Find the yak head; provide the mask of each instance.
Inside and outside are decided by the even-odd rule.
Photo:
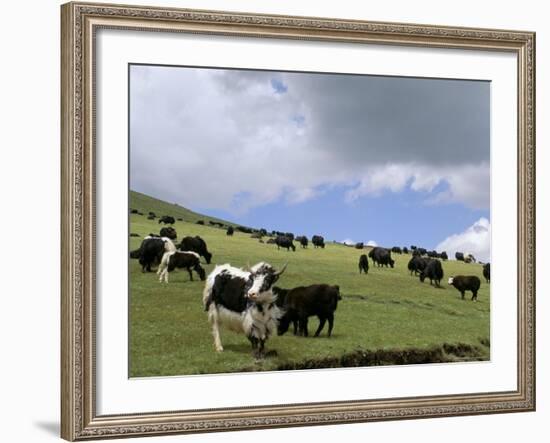
[[[198,274],[202,282],[206,280],[206,274],[204,268],[198,264],[194,269]]]
[[[269,263],[260,262],[252,267],[250,270],[250,277],[245,287],[246,295],[249,299],[254,300],[261,298],[261,295],[267,292],[272,296],[271,289],[273,285],[285,271],[287,264],[285,264],[281,270],[277,272]]]
[[[286,311],[279,320],[277,327],[277,335],[281,336],[281,335],[285,334],[288,330],[291,322],[293,323],[297,321],[297,317],[294,315],[293,311]]]

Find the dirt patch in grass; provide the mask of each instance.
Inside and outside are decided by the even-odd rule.
[[[414,364],[424,364],[469,361],[482,361],[487,359],[486,352],[481,348],[467,344],[460,343],[456,344],[446,344],[425,349],[413,348],[405,349],[359,350],[348,353],[338,357],[330,357],[319,359],[311,359],[298,362],[285,363],[278,366],[276,370],[292,370],[351,367],[401,365]]]

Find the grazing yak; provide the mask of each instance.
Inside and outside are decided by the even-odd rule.
[[[276,331],[278,322],[282,314],[280,309],[276,302],[276,296],[272,290],[272,286],[280,277],[286,269],[286,265],[278,272],[268,263],[260,262],[247,271],[233,267],[229,264],[219,265],[208,275],[203,294],[203,305],[212,328],[215,349],[219,352],[223,351],[219,330],[221,324],[234,331],[244,333],[252,345],[253,355],[257,358],[264,357],[264,348],[266,340]]]
[[[443,260],[448,260],[448,256],[446,252],[447,251],[444,251],[439,254],[439,258],[441,258]]]
[[[368,274],[369,266],[369,262],[366,254],[362,254],[359,259],[358,268],[359,266],[359,273],[363,272],[366,274]]]
[[[172,252],[176,251],[176,247],[170,239],[166,237],[156,237],[146,236],[141,244],[140,248],[130,253],[130,257],[139,259],[139,262],[142,267],[142,272],[151,272],[151,266],[156,263],[160,263],[165,252]]]
[[[409,260],[408,264],[408,268],[411,274],[415,273],[415,275],[419,273],[424,270],[429,260],[428,259],[413,255],[413,257]]]
[[[136,209],[134,209],[130,208],[130,213],[133,214],[137,214],[140,212]]]
[[[468,253],[465,253],[467,254],[464,254],[464,262],[467,263],[476,263],[476,259],[475,258],[472,254]]]
[[[172,227],[164,227],[160,229],[160,236],[169,238],[172,240],[176,240],[177,238],[177,234],[176,230]]]
[[[486,280],[487,283],[491,282],[490,281],[490,263],[487,263],[483,265],[483,275]]]
[[[296,237],[296,241],[300,244],[302,248],[307,248],[308,246],[308,240],[306,236],[305,235],[303,236],[298,236]]]
[[[163,215],[165,216],[160,217],[158,223],[169,224],[174,224],[175,222],[175,218],[171,216]]]
[[[391,248],[391,252],[393,253],[402,254],[402,252],[403,252],[401,248],[397,246],[395,246]]]
[[[455,259],[458,261],[464,261],[464,253],[460,252],[456,252],[455,255]]]
[[[404,254],[408,254],[409,252],[408,248],[407,247],[403,247],[402,251]]]
[[[155,215],[149,214],[147,218],[149,220],[153,220],[157,217]]]
[[[291,249],[295,252],[296,249],[291,238],[286,236],[277,236],[275,240],[275,244],[276,244],[278,249],[282,248],[286,248],[288,252]]]
[[[390,251],[388,249],[380,247],[375,247],[369,252],[368,256],[373,260],[373,266],[375,263],[378,267],[385,266],[387,267],[388,265],[393,269],[395,262],[391,257]]]
[[[458,275],[460,276],[449,277],[448,284],[453,286],[461,293],[461,297],[464,301],[465,295],[465,291],[470,290],[472,293],[471,301],[477,301],[477,293],[479,289],[481,284],[480,279],[476,276],[468,276]]]
[[[427,250],[424,248],[419,247],[419,248],[416,249],[422,257],[422,255],[427,255]]]
[[[130,233],[130,235],[128,236],[133,237],[140,237],[140,235],[136,233]]]
[[[195,252],[201,256],[205,258],[207,264],[211,264],[212,253],[208,252],[206,242],[199,236],[192,237],[188,236],[184,237],[178,246],[178,249],[182,251],[191,251]]]
[[[159,276],[159,281],[162,282],[168,283],[168,279],[169,273],[173,271],[177,268],[183,268],[187,269],[191,281],[193,281],[192,268],[198,274],[200,279],[203,281],[205,280],[205,271],[200,264],[200,257],[197,253],[190,251],[173,251],[164,253],[160,264],[157,273]]]
[[[318,235],[314,235],[313,237],[312,235],[312,240],[311,240],[315,248],[319,248],[318,247],[324,248],[325,246],[324,239],[322,236]]]
[[[433,281],[437,287],[440,287],[440,282],[444,275],[443,269],[439,260],[435,259],[430,259],[425,267],[420,273],[419,279],[422,283],[427,277],[430,281],[430,285],[433,285]]]
[[[284,313],[279,322],[278,329],[278,335],[283,335],[288,329],[291,322],[293,323],[295,335],[308,336],[308,317],[313,316],[317,316],[320,322],[314,336],[318,337],[328,319],[328,337],[330,337],[334,326],[334,313],[337,308],[338,302],[341,298],[338,286],[332,286],[325,284],[315,284],[304,287],[298,287],[291,289],[285,289],[274,287],[273,291],[281,300],[277,302],[282,308]]]
[[[204,220],[199,220],[195,222],[197,223],[196,224],[200,225],[204,225],[205,224]]]
[[[363,249],[364,247],[364,243],[362,242],[358,242],[360,243],[356,243],[355,246],[356,249]]]
[[[234,232],[234,228],[231,226],[230,225],[227,229],[226,234],[228,236],[233,236]]]

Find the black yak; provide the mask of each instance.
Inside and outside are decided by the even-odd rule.
[[[470,290],[472,293],[471,301],[477,301],[477,293],[479,289],[481,284],[480,279],[476,276],[468,276],[458,275],[460,276],[449,277],[448,284],[453,286],[461,293],[461,297],[464,301],[465,295],[465,291]]]
[[[283,300],[282,306],[284,313],[279,322],[278,329],[278,335],[282,335],[288,330],[290,323],[294,323],[294,333],[299,335],[308,336],[308,317],[313,316],[318,316],[320,323],[314,335],[318,337],[328,319],[328,335],[330,338],[334,324],[334,313],[337,308],[338,301],[342,298],[340,294],[338,286],[332,286],[325,284],[315,284],[304,287],[298,287],[291,289],[285,289],[274,287],[273,292]]]
[[[363,272],[366,274],[368,274],[369,266],[369,262],[366,254],[362,254],[359,259],[358,268],[359,266],[359,273]]]
[[[184,237],[178,246],[178,249],[182,251],[191,251],[195,252],[201,256],[205,258],[207,264],[211,263],[212,254],[207,250],[207,246],[205,241],[199,236],[192,237],[188,236]]]
[[[278,249],[282,248],[286,248],[288,252],[291,248],[294,252],[296,249],[291,238],[286,236],[277,236],[275,240],[275,244],[276,244]]]
[[[425,278],[429,278],[431,286],[435,281],[436,286],[440,287],[440,282],[444,275],[443,269],[439,260],[435,259],[430,259],[425,267],[420,273],[419,280],[424,283]]]
[[[487,283],[491,282],[490,281],[490,263],[487,263],[483,265],[483,275],[486,280]]]

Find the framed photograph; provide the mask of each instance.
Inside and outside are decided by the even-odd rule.
[[[97,4],[75,2],[62,5],[62,414],[61,435],[68,440],[205,432],[527,411],[535,410],[535,37],[531,32]]]

